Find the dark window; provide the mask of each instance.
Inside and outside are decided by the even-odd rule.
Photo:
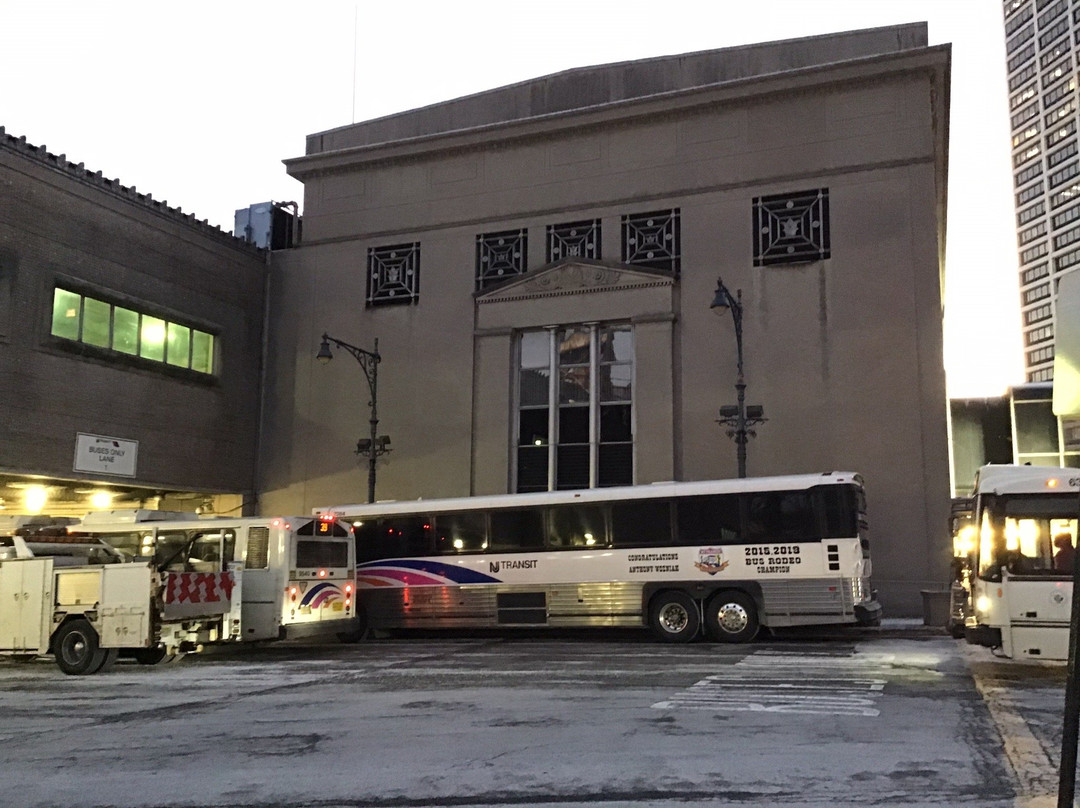
[[[326,541],[302,540],[297,542],[296,551],[296,567],[301,568],[348,568],[348,547],[346,543],[341,541]]]
[[[554,507],[550,510],[549,522],[548,545],[553,548],[582,548],[607,545],[604,512],[601,506],[581,504]]]
[[[504,281],[524,274],[527,270],[527,229],[522,229],[477,235],[476,246],[476,288],[480,290]]]
[[[827,188],[814,190],[753,198],[754,266],[823,260],[830,257],[829,197]]]
[[[653,546],[666,546],[672,543],[670,504],[667,500],[649,500],[617,502],[612,504],[612,543],[618,547]]]
[[[741,542],[741,528],[738,496],[734,494],[686,497],[676,503],[678,536],[677,544],[686,545],[705,545],[735,543]]]
[[[680,209],[622,216],[622,258],[624,263],[656,269],[678,275],[680,266]]]
[[[364,522],[355,528],[357,536],[357,552],[358,562],[397,557],[423,556],[433,554],[433,545],[430,519],[425,516],[407,516],[378,519]]]
[[[369,306],[419,302],[420,243],[406,244],[368,248],[367,305]]]
[[[439,515],[435,517],[435,532],[436,552],[442,554],[454,554],[483,552],[486,547],[486,525],[484,512],[464,511]]]
[[[825,529],[823,538],[852,538],[858,536],[858,489],[846,486],[826,486],[816,490],[816,495],[819,500],[824,517]]]
[[[748,494],[746,531],[745,538],[747,542],[761,542],[803,540],[819,540],[821,536],[810,493],[806,491],[771,491]]]
[[[498,510],[490,512],[489,551],[511,552],[542,549],[544,545],[544,528],[543,511],[538,509],[513,509],[511,510]]]

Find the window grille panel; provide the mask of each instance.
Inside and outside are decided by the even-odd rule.
[[[569,258],[601,259],[601,223],[599,219],[584,221],[547,226],[547,263]]]
[[[680,209],[622,216],[622,241],[623,263],[648,267],[678,275],[680,266]]]
[[[754,198],[753,205],[754,245],[754,266],[823,260],[830,257],[830,241],[828,188],[808,191]]]
[[[419,296],[420,244],[416,243],[368,248],[367,306],[416,303]]]
[[[481,290],[511,278],[523,275],[527,270],[527,229],[522,229],[477,235],[476,260],[476,289]]]

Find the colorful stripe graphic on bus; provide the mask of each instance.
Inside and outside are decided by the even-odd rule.
[[[439,586],[484,583],[502,583],[500,579],[470,569],[435,561],[403,559],[390,559],[358,565],[357,584],[362,587],[373,587]]]
[[[303,597],[300,602],[300,607],[308,607],[314,609],[342,599],[343,595],[339,587],[333,584],[325,582],[319,582],[305,592]]]

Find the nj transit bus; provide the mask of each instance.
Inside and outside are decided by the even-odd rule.
[[[355,560],[352,530],[348,524],[329,517],[228,518],[224,517],[199,518],[196,514],[138,510],[94,512],[68,529],[73,533],[97,537],[128,559],[153,558],[158,569],[174,576],[165,594],[167,608],[171,597],[180,602],[186,598],[176,575],[233,572],[235,592],[239,592],[239,611],[234,608],[220,640],[249,641],[331,635],[351,635],[357,630],[354,592]],[[189,586],[190,592],[197,592],[196,581]]]
[[[881,609],[870,584],[871,566],[863,483],[857,473],[833,472],[794,476],[415,501],[333,506],[315,512],[351,521],[357,540],[357,594],[361,622],[374,629],[501,627],[648,627],[663,642],[687,642],[702,635],[719,642],[749,642],[762,627],[880,622]]]
[[[988,465],[978,470],[974,488],[974,525],[978,532],[971,588],[973,611],[965,622],[966,641],[998,650],[1005,657],[1063,660],[1068,658],[1073,563],[1077,534],[1077,516],[1080,509],[1080,469],[1018,465]]]

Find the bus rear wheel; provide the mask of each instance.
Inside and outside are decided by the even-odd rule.
[[[658,592],[651,600],[649,614],[649,625],[656,637],[665,642],[688,642],[696,637],[700,629],[700,617],[696,602],[686,593],[676,590]]]
[[[730,590],[717,593],[708,601],[705,611],[706,628],[710,638],[723,643],[743,643],[751,641],[757,634],[760,626],[756,605],[751,597],[742,591]]]

